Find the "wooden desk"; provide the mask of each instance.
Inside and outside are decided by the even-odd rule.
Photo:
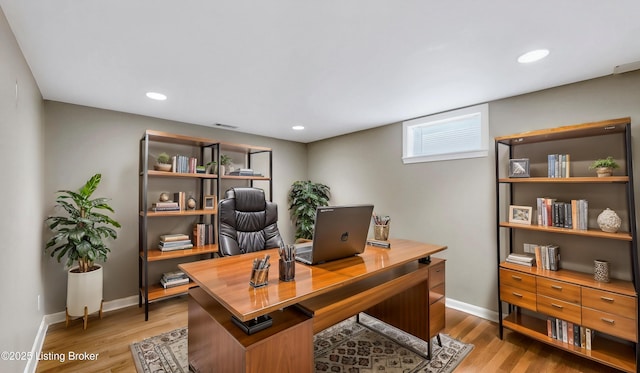
[[[405,240],[391,240],[391,250],[367,246],[365,252],[358,256],[313,266],[296,263],[295,282],[280,282],[278,278],[277,249],[183,264],[179,266],[200,287],[190,290],[189,309],[189,363],[200,372],[262,372],[267,371],[298,372],[313,371],[313,337],[314,333],[360,312],[365,311],[424,340],[428,340],[434,335],[430,321],[430,288],[436,288],[443,293],[445,288],[429,283],[429,274],[436,268],[444,269],[444,261],[439,259],[425,265],[417,261],[446,249],[446,246],[426,244]],[[262,258],[266,254],[271,255],[268,286],[255,289],[248,285],[253,258]],[[231,315],[245,322],[266,314],[273,318],[273,326],[248,336],[231,322]]]

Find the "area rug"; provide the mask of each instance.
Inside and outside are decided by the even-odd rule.
[[[433,339],[433,355],[430,361],[421,355],[427,356],[428,344],[421,340],[365,314],[360,314],[360,323],[353,317],[320,332],[314,336],[315,371],[319,373],[326,372],[365,373],[383,371],[387,373],[450,373],[472,350],[474,346],[452,338],[445,334],[440,334],[442,347]],[[131,349],[138,373],[155,372],[171,372],[188,373],[187,344],[187,328],[185,327],[131,344]]]

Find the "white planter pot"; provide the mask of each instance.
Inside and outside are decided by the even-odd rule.
[[[81,273],[77,273],[71,272],[78,267],[70,268],[68,272],[67,295],[67,325],[69,317],[79,317],[81,316],[85,318],[84,324],[86,330],[87,318],[88,314],[100,311],[100,318],[102,315],[103,285],[103,268],[98,265],[99,269],[93,271]]]

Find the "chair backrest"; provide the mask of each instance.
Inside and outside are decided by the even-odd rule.
[[[277,225],[278,214],[276,203],[266,201],[264,190],[257,188],[240,187],[227,190],[225,194],[225,198],[220,200],[218,206],[218,226],[219,238],[218,242],[219,254],[223,256],[235,255],[278,247],[282,241]]]

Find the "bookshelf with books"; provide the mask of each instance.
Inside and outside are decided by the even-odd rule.
[[[151,130],[146,130],[140,141],[139,224],[139,306],[145,306],[145,321],[149,316],[149,303],[170,297],[185,294],[193,284],[183,279],[168,286],[161,273],[172,273],[181,262],[213,258],[217,252],[217,200],[229,186],[223,179],[231,178],[234,183],[242,182],[252,187],[254,182],[267,183],[260,187],[271,189],[271,149],[240,144],[227,143],[212,139],[194,137]],[[215,173],[215,168],[207,169],[206,164],[214,162],[220,163],[220,156],[226,152],[232,152],[237,163],[244,162],[243,169],[258,165],[260,171],[250,175],[226,176]],[[154,170],[155,155],[161,152],[173,154],[171,171]],[[264,155],[262,160],[254,161],[254,154]]]
[[[623,371],[636,372],[640,355],[638,344],[638,292],[640,288],[632,165],[630,118],[616,119],[527,132],[495,138],[496,164],[496,193],[499,333],[502,339],[505,329],[522,334],[544,343]],[[596,177],[588,166],[592,161],[610,155],[623,166],[612,177]],[[622,222],[617,232],[604,232],[597,221],[598,214],[610,207],[619,214]],[[509,206],[531,206],[533,219],[530,224],[509,220]],[[530,177],[509,177],[509,159],[528,159]],[[594,279],[594,262],[604,260],[611,264],[612,276],[608,283]]]

